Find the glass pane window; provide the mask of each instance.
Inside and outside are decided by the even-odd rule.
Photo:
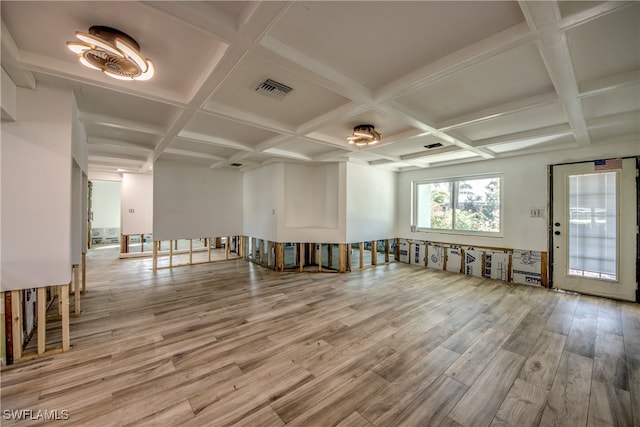
[[[464,178],[440,182],[420,182],[415,184],[415,217],[414,224],[420,229],[448,230],[452,231],[469,232],[500,233],[501,209],[501,178],[497,176],[478,178]]]
[[[568,182],[569,208],[568,206],[569,240],[568,252],[569,257],[568,270],[569,275],[617,281],[617,200],[616,196],[617,172],[607,172],[577,175],[569,175]]]

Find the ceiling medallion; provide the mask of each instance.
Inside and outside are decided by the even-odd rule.
[[[379,142],[381,138],[381,133],[377,131],[373,125],[369,124],[361,124],[354,127],[353,134],[347,138],[350,144],[354,144],[359,146],[370,145],[375,144]]]
[[[93,26],[89,28],[89,33],[76,32],[75,36],[81,41],[70,41],[66,42],[68,49],[75,53],[81,64],[89,68],[98,70],[110,77],[121,80],[137,80],[141,81],[151,79],[155,73],[155,66],[149,58],[144,58],[140,52],[140,47],[134,39],[119,30],[105,26]]]

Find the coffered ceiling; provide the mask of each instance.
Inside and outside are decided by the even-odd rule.
[[[628,140],[640,141],[640,2],[471,1],[293,1],[251,1],[45,2],[2,0],[2,66],[18,86],[33,88],[46,85],[73,89],[88,136],[90,171],[151,171],[154,160],[169,159],[217,168],[247,169],[276,161],[308,162],[351,161],[394,170],[422,168]],[[147,82],[122,82],[81,66],[64,43],[94,25],[114,27],[130,35],[140,44],[142,54],[155,60],[157,77]],[[383,135],[380,144],[364,147],[351,146],[346,140],[355,125],[371,122]],[[280,100],[256,91],[256,87],[269,78],[294,89]]]

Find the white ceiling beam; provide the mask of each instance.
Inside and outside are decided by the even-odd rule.
[[[80,112],[79,119],[84,123],[89,123],[107,127],[139,132],[142,133],[159,136],[164,136],[165,134],[164,130],[160,127],[155,125],[142,123],[114,117],[98,114]]]
[[[475,141],[475,145],[479,146],[479,147],[505,143],[514,142],[545,137],[559,137],[572,134],[572,130],[568,124],[558,124],[560,125],[555,125],[531,130],[523,131]]]
[[[557,2],[519,1],[519,3],[531,30],[538,34],[539,40],[538,46],[550,77],[564,107],[572,129],[579,145],[588,145],[590,140],[579,95],[577,80],[573,68],[565,33],[557,28],[560,14]]]
[[[273,120],[231,107],[217,103],[209,100],[203,107],[203,113],[213,116],[231,120],[235,122],[247,125],[256,128],[278,133],[282,133],[291,135],[295,135],[295,129],[292,127]]]
[[[450,132],[446,133],[438,130],[435,126],[429,123],[427,119],[408,109],[394,101],[389,101],[383,105],[376,107],[404,122],[436,137],[448,143],[470,151],[484,158],[494,158],[495,154],[474,146],[468,139]]]
[[[558,98],[555,91],[546,93],[488,108],[480,110],[442,122],[437,125],[439,130],[444,132],[461,127],[479,123],[516,113],[552,104],[558,102]]]
[[[226,160],[224,157],[214,155],[206,153],[197,152],[186,150],[170,148],[166,148],[163,154],[170,154],[196,158],[203,159],[223,161]]]
[[[348,103],[315,118],[299,126],[296,130],[296,134],[301,135],[305,135],[310,133],[317,129],[334,122],[337,120],[343,120],[347,118],[353,117],[366,111],[370,108],[368,105],[364,105],[353,102]]]
[[[488,37],[408,74],[386,85],[375,92],[375,101],[379,103],[396,98],[414,91],[450,74],[464,69],[498,54],[507,51],[535,40],[535,36],[530,31],[525,23],[521,23]]]
[[[281,149],[275,148],[270,148],[261,152],[281,157],[290,158],[292,159],[309,161],[313,159],[305,155],[299,153]]]
[[[598,128],[615,126],[619,126],[635,122],[636,126],[640,126],[640,114],[637,109],[636,111],[625,112],[606,116],[603,116],[591,119],[587,122],[589,129],[594,129]]]
[[[399,157],[403,161],[407,161],[422,158],[426,158],[430,156],[448,153],[451,152],[460,151],[460,148],[456,146],[446,146],[444,147],[436,148],[402,155]]]
[[[131,165],[139,167],[141,165],[145,162],[145,158],[133,158],[130,156],[108,155],[110,156],[100,155],[89,155],[88,158],[89,163],[98,162],[105,164],[112,164],[116,165],[121,164]]]
[[[340,150],[333,150],[326,153],[320,154],[312,157],[312,161],[334,161],[343,160],[348,157],[351,152],[346,150],[338,149]]]
[[[254,148],[240,143],[238,142],[222,138],[194,132],[183,130],[176,135],[176,137],[195,142],[212,145],[216,145],[240,150],[249,151],[254,151]]]
[[[608,92],[623,88],[640,85],[640,70],[633,71],[616,75],[607,77],[600,79],[579,84],[579,96],[586,97]]]
[[[152,153],[153,149],[149,147],[140,146],[140,145],[129,142],[104,138],[92,137],[88,137],[86,142],[90,145],[97,146],[106,146],[111,147],[124,148],[130,150],[139,151],[145,153]]]
[[[635,1],[606,1],[602,2],[591,2],[594,6],[585,10],[572,14],[559,20],[558,27],[563,30],[567,30],[573,27],[584,24],[589,21],[607,14],[630,6],[636,3]]]
[[[264,141],[260,143],[255,147],[255,151],[262,152],[268,150],[266,149],[275,148],[281,145],[294,139],[295,138],[288,135],[278,135]]]
[[[32,73],[20,66],[19,61],[20,52],[13,37],[10,33],[3,20],[0,20],[1,24],[1,36],[0,40],[2,53],[1,58],[2,66],[10,77],[13,82],[16,86],[25,88],[36,89],[36,80]]]

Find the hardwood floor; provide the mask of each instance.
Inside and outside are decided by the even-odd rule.
[[[14,421],[6,419],[7,410],[67,410],[70,420],[56,422],[66,426],[227,426],[331,426],[640,426],[640,305],[549,291],[537,288],[397,264],[347,274],[279,273],[239,260],[151,272],[151,259],[116,260],[113,251],[91,251],[88,257],[88,291],[82,302],[83,316],[71,319],[72,351],[3,368],[1,381],[2,425],[39,425],[43,420]],[[52,328],[50,338],[57,339]]]

